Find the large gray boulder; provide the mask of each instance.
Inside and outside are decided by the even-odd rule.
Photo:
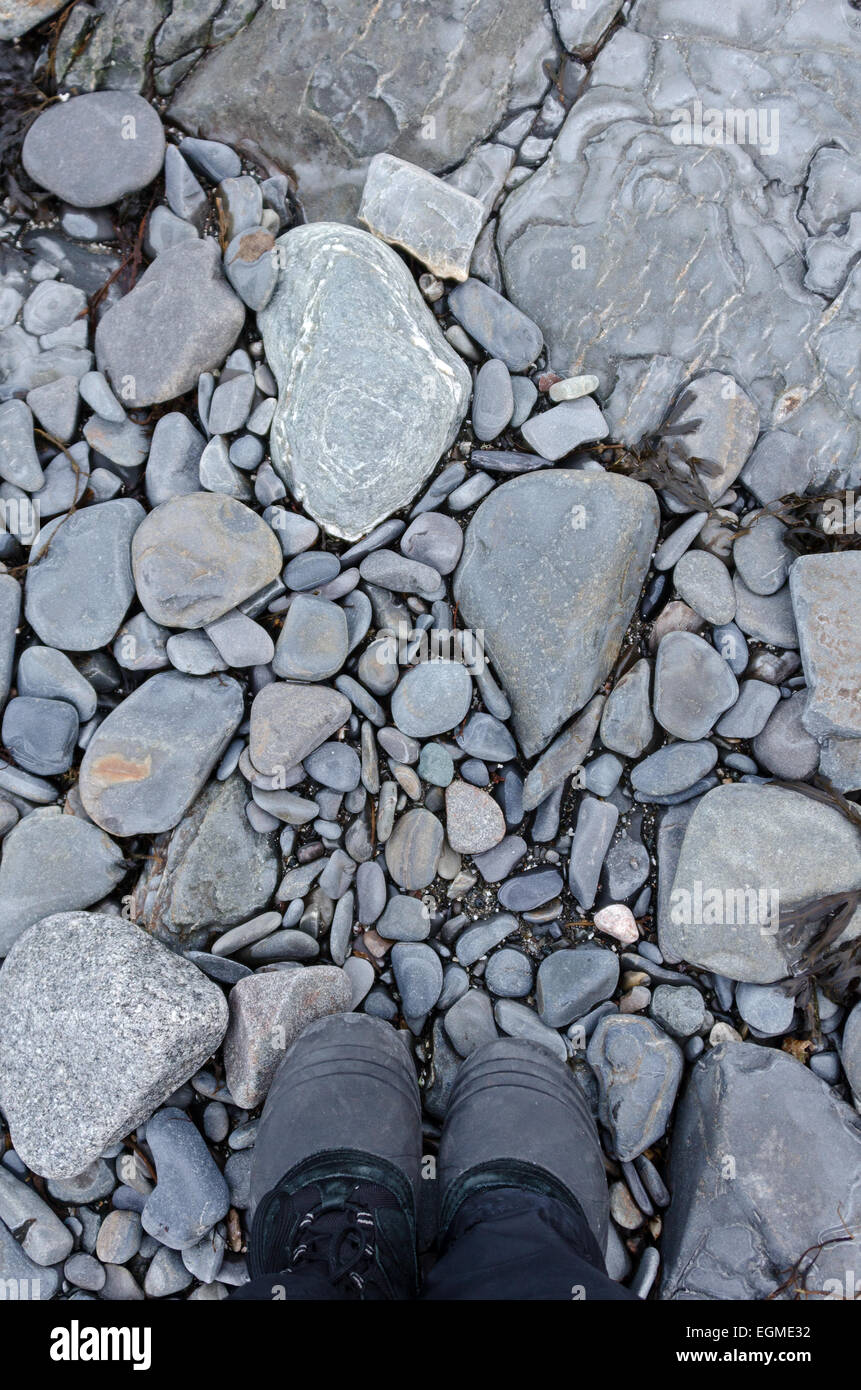
[[[469,525],[454,585],[461,624],[484,632],[485,649],[511,701],[518,742],[527,758],[541,750],[569,717],[583,707],[609,674],[637,601],[657,536],[659,507],[652,488],[620,475],[558,469],[533,472],[499,486],[478,509]]]
[[[12,949],[0,973],[0,1099],[17,1153],[32,1171],[48,1177],[73,1177],[145,1120],[180,1085],[186,1081],[219,1045],[227,1027],[228,1009],[222,990],[191,964],[121,917],[72,911],[47,917],[28,930]]]
[[[229,676],[193,677],[173,671],[154,674],[114,709],[100,725],[88,745],[80,768],[79,787],[82,803],[91,819],[114,835],[125,836],[166,831],[176,826],[204,785],[240,723],[244,712],[243,692],[238,682]]]
[[[218,244],[210,238],[184,240],[161,253],[141,277],[133,289],[103,315],[97,330],[95,344],[99,369],[106,373],[121,402],[128,407],[144,406],[169,400],[193,388],[202,372],[220,366],[236,342],[245,320],[245,307],[224,278]]]
[[[267,907],[279,881],[281,861],[277,835],[254,831],[245,813],[250,789],[242,776],[237,772],[223,782],[212,782],[206,786],[188,813],[171,834],[157,840],[132,896],[132,918],[168,945],[181,949],[201,947],[216,928],[222,930],[248,920]]]
[[[466,8],[453,7],[449,0],[426,0],[415,14],[400,6],[368,0],[328,0],[319,11],[302,0],[279,0],[279,4],[263,4],[248,27],[226,44],[210,49],[175,93],[168,117],[189,131],[235,143],[253,140],[282,168],[294,170],[309,218],[350,219],[355,213],[369,157],[385,150],[437,173],[454,167],[500,124],[507,111],[539,104],[550,85],[545,67],[559,63],[551,21],[542,0],[476,0]]]
[[[122,850],[97,826],[79,817],[63,814],[57,806],[33,811],[16,824],[4,838],[0,871],[0,957],[6,955],[15,941],[25,929],[49,914],[88,907],[108,895],[126,874],[127,867]]]
[[[857,1181],[861,1163],[861,1121],[828,1085],[783,1052],[751,1044],[729,1043],[715,1048],[696,1063],[676,1114],[669,1164],[670,1207],[666,1214],[661,1249],[664,1268],[661,1297],[670,1300],[760,1300],[776,1295],[783,1299],[804,1298],[804,1289],[822,1296],[853,1298],[861,1277],[861,1192]],[[793,1279],[793,1270],[800,1261],[803,1274]]]
[[[826,297],[803,283],[831,232],[839,238],[857,201],[857,151],[861,142],[861,111],[855,91],[861,48],[861,27],[846,0],[734,0],[718,6],[689,4],[686,0],[637,0],[627,23],[612,36],[590,68],[588,88],[574,104],[546,162],[505,201],[496,237],[508,294],[544,331],[552,367],[563,375],[586,371],[598,374],[602,401],[613,395],[611,419],[625,418],[645,395],[654,401],[653,428],[686,376],[710,366],[727,373],[755,398],[764,422],[804,441],[815,485],[859,479],[859,424],[853,402],[853,354],[861,308],[861,269],[850,254]],[[799,479],[802,492],[808,479],[806,458]]]
[[[773,915],[798,904],[861,887],[861,834],[841,812],[807,796],[775,785],[739,784],[716,787],[698,802],[686,829],[669,898],[659,910],[659,943],[667,960],[682,960],[742,982],[770,984],[789,975],[793,952]]]
[[[467,409],[471,383],[468,369],[446,341],[399,256],[369,233],[330,222],[293,228],[276,242],[280,276],[271,300],[258,317],[267,357],[279,384],[279,402],[271,425],[270,444],[273,465],[306,510],[332,534],[354,541],[411,500],[456,435]]]

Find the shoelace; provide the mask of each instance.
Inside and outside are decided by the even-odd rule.
[[[291,1268],[304,1264],[317,1263],[325,1267],[326,1276],[333,1285],[348,1285],[358,1296],[363,1292],[366,1277],[376,1254],[376,1225],[372,1213],[351,1204],[339,1210],[320,1207],[311,1210],[300,1221],[297,1232],[302,1237],[291,1252]]]

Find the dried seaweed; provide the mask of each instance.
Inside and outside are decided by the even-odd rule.
[[[695,432],[703,422],[699,417],[684,421],[672,418],[682,414],[695,400],[694,394],[688,390],[683,392],[656,434],[644,437],[633,447],[618,445],[605,446],[600,452],[611,457],[601,460],[610,471],[618,471],[638,480],[648,482],[657,490],[668,493],[686,507],[718,516],[702,478],[717,477],[722,470],[717,462],[684,453],[680,441],[686,436]]]
[[[738,536],[748,534],[761,517],[776,517],[786,528],[785,543],[798,554],[825,553],[861,547],[861,535],[852,529],[828,529],[822,525],[826,507],[839,499],[839,493],[800,494],[793,492],[785,494],[753,511],[739,528]]]

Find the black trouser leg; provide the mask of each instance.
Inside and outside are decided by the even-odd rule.
[[[442,1254],[425,1281],[422,1299],[456,1301],[482,1300],[543,1301],[635,1300],[636,1296],[606,1275],[602,1255],[583,1214],[555,1198],[513,1188],[505,1188],[468,1197],[455,1216]]]

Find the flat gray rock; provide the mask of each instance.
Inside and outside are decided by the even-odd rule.
[[[420,167],[383,152],[371,158],[357,217],[376,235],[389,244],[401,247],[424,264],[435,275],[462,281],[467,278],[475,242],[485,218],[484,209],[478,200]]]
[[[81,766],[78,786],[83,804],[91,818],[110,833],[125,836],[169,830],[178,823],[207,780],[236,731],[245,711],[241,686],[228,676],[194,677],[175,672],[160,672],[150,677],[115,708],[99,726],[87,746]]]
[[[44,644],[67,651],[92,651],[111,643],[135,593],[131,562],[132,538],[146,515],[141,504],[125,497],[90,506],[47,523],[33,544],[25,586],[25,616]]]
[[[731,1042],[715,1048],[696,1063],[676,1114],[668,1168],[672,1202],[664,1218],[662,1300],[765,1300],[781,1289],[800,1256],[806,1252],[804,1287],[846,1300],[861,1278],[861,1245],[857,1233],[861,1213],[856,1178],[861,1160],[861,1132],[857,1116],[826,1083],[778,1049]]]
[[[281,1057],[308,1024],[326,1015],[347,1011],[351,1008],[352,986],[344,971],[334,966],[307,966],[292,970],[253,975],[238,982],[229,993],[230,1020],[224,1047],[225,1075],[230,1094],[238,1105],[252,1110],[264,1100]]]
[[[680,739],[696,742],[706,737],[721,714],[736,703],[738,696],[738,683],[728,664],[712,646],[691,632],[671,631],[661,638],[655,668],[653,701],[655,718],[667,732]]]
[[[786,700],[782,700],[777,704],[764,727],[754,740],[753,751],[756,760],[766,772],[787,780],[805,780],[817,769],[820,756],[820,744],[804,727],[803,718],[807,700],[807,691],[798,691]]]
[[[132,550],[132,562],[138,595],[148,615],[162,626],[176,628],[200,628],[224,615],[280,575],[283,558],[275,533],[256,513],[235,499],[220,494],[199,492],[171,498],[150,512],[138,530]]]
[[[236,342],[245,320],[245,307],[224,278],[218,244],[210,238],[181,242],[162,252],[143,274],[133,289],[106,312],[98,324],[95,341],[97,363],[126,407],[143,406],[170,400],[195,387],[201,373],[221,365]]]
[[[435,815],[424,807],[406,811],[397,821],[385,847],[386,864],[390,875],[397,885],[409,893],[426,887],[434,880],[443,848],[444,835],[442,825]]]
[[[0,866],[0,956],[6,955],[17,938],[30,925],[51,914],[88,907],[108,895],[126,874],[126,866],[122,851],[101,829],[80,818],[62,814],[57,807],[37,810],[26,816],[5,835]]]
[[[556,950],[541,962],[537,975],[536,1004],[542,1023],[554,1028],[564,1027],[584,1015],[597,1004],[611,997],[619,981],[619,958],[612,951],[591,943]]]
[[[330,222],[295,227],[276,242],[280,275],[273,296],[258,317],[268,360],[279,384],[279,404],[272,421],[270,444],[273,466],[305,509],[332,534],[354,541],[411,500],[453,440],[465,415],[471,386],[468,369],[446,341],[397,253],[365,232]],[[355,334],[356,322],[363,323],[363,334]]]
[[[220,1043],[227,1025],[227,1005],[221,990],[193,966],[121,917],[70,911],[44,918],[15,945],[0,973],[0,1097],[16,1150],[30,1169],[47,1177],[64,1178],[79,1174],[107,1148],[133,1130],[197,1070]]]
[[[397,685],[391,701],[392,717],[402,733],[414,738],[426,738],[455,729],[466,717],[472,698],[472,682],[466,667],[456,661],[433,660],[423,662],[407,670]]]
[[[650,1020],[631,1015],[611,1014],[600,1021],[589,1042],[586,1056],[599,1082],[599,1117],[611,1136],[613,1152],[622,1161],[631,1162],[664,1135],[683,1073],[683,1057],[680,1047]]]
[[[0,710],[5,704],[10,688],[21,603],[21,589],[19,583],[9,574],[0,574]]]
[[[103,91],[89,93],[47,106],[30,126],[22,147],[22,162],[32,180],[58,197],[78,208],[102,208],[148,185],[158,176],[164,162],[165,142],[161,121],[153,106],[131,91]]]
[[[829,166],[844,190],[853,182],[846,155],[861,143],[861,110],[852,95],[861,49],[859,26],[847,22],[845,0],[798,4],[793,0],[759,0],[744,7],[744,23],[737,5],[711,10],[670,0],[639,2],[590,67],[588,88],[575,103],[542,166],[504,201],[495,237],[507,293],[545,331],[549,365],[561,375],[595,372],[602,401],[614,389],[614,417],[622,420],[635,412],[651,384],[658,387],[651,418],[638,425],[639,437],[655,428],[676,394],[682,376],[718,363],[747,397],[754,393],[761,420],[804,442],[815,490],[857,479],[858,426],[852,403],[853,374],[846,348],[858,333],[858,265],[849,272],[850,291],[831,302],[801,286],[808,238],[814,247],[828,222]],[[754,442],[730,424],[732,401],[719,396],[708,432],[734,469]],[[781,107],[787,89],[817,118],[787,131]],[[716,109],[721,117],[715,142],[707,121]],[[787,257],[798,263],[799,278],[786,279]],[[559,0],[569,22],[586,18]],[[668,162],[676,173],[671,188],[662,182]],[[770,194],[777,182],[787,193],[776,205]],[[675,369],[655,377],[656,359]],[[763,336],[764,321],[777,323],[776,332]],[[728,486],[722,465],[718,484]]]
[[[281,861],[276,834],[256,833],[247,819],[248,785],[238,772],[221,782],[209,782],[174,832],[157,842],[132,895],[132,919],[175,949],[203,947],[215,929],[220,931],[248,920],[268,906],[280,878]]]
[[[558,60],[550,17],[540,0],[479,0],[466,13],[453,12],[449,0],[429,0],[422,13],[420,43],[404,26],[403,12],[365,0],[331,0],[325,24],[300,0],[286,0],[282,8],[264,6],[230,42],[213,44],[175,94],[168,118],[193,133],[211,132],[234,146],[247,137],[259,144],[279,167],[294,170],[309,219],[353,220],[369,158],[384,150],[438,174],[451,169],[494,132],[509,110],[538,105],[551,84],[543,64]],[[480,100],[464,100],[464,93],[480,93]]]
[[[658,507],[651,488],[618,475],[543,470],[505,482],[479,507],[467,530],[463,556],[455,576],[454,591],[463,625],[485,630],[485,649],[512,705],[514,726],[524,755],[531,756],[542,749],[571,714],[581,709],[608,674],[635,606],[657,535]]]
[[[789,584],[798,633],[802,663],[809,693],[803,724],[816,737],[861,737],[861,646],[857,618],[861,594],[861,552],[801,556],[791,568]]]
[[[255,697],[251,709],[249,754],[254,767],[265,776],[283,775],[301,762],[341,728],[349,718],[351,707],[346,696],[325,686],[274,682],[264,687]]]
[[[305,681],[320,681],[337,674],[345,662],[348,652],[348,633],[346,617],[343,609],[329,600],[312,595],[300,593],[293,599],[278,637],[272,668],[276,675],[288,680]]]
[[[772,785],[736,784],[711,789],[696,805],[686,829],[668,902],[659,915],[659,944],[667,960],[684,961],[739,981],[768,984],[790,975],[791,950],[771,920],[776,905],[780,911],[830,894],[861,889],[861,835],[840,812],[798,793]]]
[[[651,665],[642,657],[614,686],[608,697],[601,716],[600,735],[604,745],[615,752],[634,758],[639,757],[651,740],[654,727],[650,698]]]

